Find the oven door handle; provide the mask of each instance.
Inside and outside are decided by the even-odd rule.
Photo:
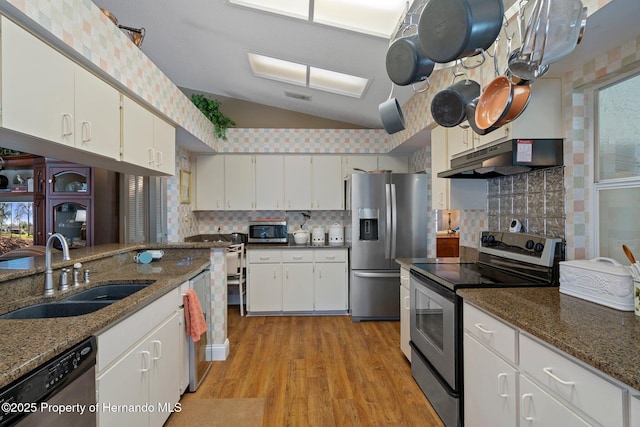
[[[395,277],[399,278],[400,277],[400,273],[399,271],[397,272],[388,273],[386,272],[354,272],[354,276],[356,277],[369,278],[395,278]]]

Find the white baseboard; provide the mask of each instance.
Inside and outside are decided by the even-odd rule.
[[[229,353],[229,342],[228,337],[223,344],[211,344],[207,345],[206,353],[207,355],[207,360],[212,361],[222,361],[226,360]]]

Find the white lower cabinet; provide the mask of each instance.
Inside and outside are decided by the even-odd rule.
[[[401,265],[400,272],[400,349],[408,360],[411,361],[410,332],[410,287],[409,283],[410,279],[410,269]]]
[[[464,380],[465,392],[464,409],[466,425],[494,427],[511,427],[516,425],[518,401],[517,385],[517,370],[474,338],[468,333],[464,333],[464,346],[465,354],[470,354],[464,361]]]
[[[341,250],[324,249],[314,251],[315,270],[313,282],[314,286],[314,309],[317,311],[344,311],[348,310],[348,266],[346,258],[346,250]]]
[[[464,339],[464,409],[465,424],[481,427],[508,426],[527,427],[531,426],[556,427],[597,425],[619,427],[640,425],[634,418],[634,403],[636,416],[640,416],[640,403],[628,396],[629,389],[603,373],[575,359],[558,349],[530,336],[526,333],[465,302],[463,307]],[[630,415],[625,414],[630,406]]]
[[[99,427],[124,426],[142,426],[161,427],[174,409],[180,398],[180,329],[181,325],[178,306],[181,298],[177,289],[97,335],[98,343],[98,358],[96,368],[97,423]]]
[[[265,263],[261,264],[250,265],[248,275],[250,286],[248,284],[247,312],[276,312],[282,310],[282,267],[280,263]]]
[[[347,262],[346,249],[294,249],[276,250],[249,249],[248,256],[247,312],[251,314],[260,314],[296,312],[333,311],[346,313],[348,308],[347,295]]]
[[[282,252],[282,268],[283,272],[282,291],[282,311],[312,311],[314,308],[314,281],[309,279],[313,277],[313,256],[312,251],[298,251],[293,250]]]
[[[589,426],[593,425],[583,419],[570,409],[564,405],[530,381],[526,376],[521,376],[520,381],[520,426],[561,427],[584,426]]]
[[[534,380],[550,393],[603,425],[622,426],[624,422],[623,402],[625,397],[625,390],[561,354],[521,333],[520,338],[520,368],[521,372]]]
[[[630,415],[629,426],[640,426],[640,392],[632,390],[630,394],[629,400],[630,406]]]

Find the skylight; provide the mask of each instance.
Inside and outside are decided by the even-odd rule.
[[[230,3],[279,14],[358,32],[386,38],[390,38],[405,10],[407,0],[229,0]]]
[[[248,53],[249,61],[253,72],[256,76],[323,91],[357,98],[361,98],[369,83],[369,79],[297,63],[252,53]]]

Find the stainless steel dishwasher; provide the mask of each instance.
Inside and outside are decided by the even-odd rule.
[[[96,426],[96,390],[95,383],[96,341],[94,336],[86,340],[52,359],[0,390],[0,426],[77,427],[89,427]]]

